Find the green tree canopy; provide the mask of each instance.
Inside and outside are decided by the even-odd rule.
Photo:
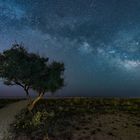
[[[38,95],[42,97],[46,92],[54,92],[64,86],[64,76],[63,78],[64,70],[64,64],[56,61],[51,62],[50,63],[48,58],[42,57],[34,53],[30,53],[25,49],[23,45],[19,44],[14,44],[10,49],[3,51],[4,52],[0,54],[0,77],[5,81],[3,82],[7,85],[18,85],[22,87],[25,91],[28,97],[29,95],[29,89],[31,89],[35,90],[38,94]]]

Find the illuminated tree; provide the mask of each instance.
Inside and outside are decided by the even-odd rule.
[[[45,58],[33,53],[29,53],[24,47],[23,45],[19,44],[14,44],[10,49],[3,51],[4,52],[0,54],[0,76],[3,80],[6,85],[10,86],[17,85],[23,88],[25,92],[28,99],[30,98],[29,94],[29,90],[32,89],[36,92],[38,96],[31,102],[28,108],[32,110],[37,101],[38,101],[43,97],[46,92],[54,92],[63,87],[64,85],[64,80],[63,76],[64,72],[64,64],[56,61],[49,63],[49,59]]]

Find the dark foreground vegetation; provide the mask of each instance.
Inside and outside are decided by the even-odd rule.
[[[16,102],[21,100],[19,99],[0,99],[0,109],[10,104]]]
[[[67,99],[56,99],[40,100],[36,105],[32,112],[33,113],[29,113],[27,109],[22,110],[16,117],[16,121],[11,125],[11,131],[14,135],[14,140],[20,140],[24,139],[28,140],[95,140],[93,139],[100,140],[140,140],[140,99],[112,99],[90,98],[69,98]]]

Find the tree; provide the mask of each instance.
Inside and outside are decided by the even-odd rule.
[[[63,63],[59,63],[54,61],[54,62],[51,63],[47,65],[44,65],[43,67],[40,65],[42,67],[39,73],[34,77],[36,79],[33,79],[32,88],[37,91],[38,95],[38,96],[32,103],[30,107],[29,105],[29,110],[33,110],[32,109],[36,103],[37,102],[43,97],[46,92],[52,92],[52,93],[56,91],[62,87],[64,86],[64,80],[62,76],[64,71],[64,65]]]
[[[43,97],[46,92],[54,92],[64,86],[64,80],[63,76],[64,72],[64,64],[59,62],[54,61],[50,63],[48,58],[45,58],[38,55],[34,53],[30,53],[25,49],[23,45],[19,44],[14,44],[11,48],[7,50],[0,54],[0,77],[4,80],[4,84],[9,85],[16,85],[21,86],[24,90],[26,94],[27,98],[30,98],[29,93],[29,89],[32,89],[37,92],[37,98],[35,98],[31,103],[30,101],[29,110],[32,110],[35,104]]]

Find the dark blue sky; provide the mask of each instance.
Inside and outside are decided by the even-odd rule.
[[[140,0],[0,0],[0,51],[9,48],[14,41],[23,42],[28,50],[39,53],[44,56],[48,56],[51,60],[56,59],[64,62],[66,66],[65,79],[67,85],[63,90],[59,91],[60,94],[65,96],[67,95],[71,96],[75,95],[88,96],[140,96]],[[1,96],[19,92],[18,88],[9,88],[1,84],[0,90]]]

